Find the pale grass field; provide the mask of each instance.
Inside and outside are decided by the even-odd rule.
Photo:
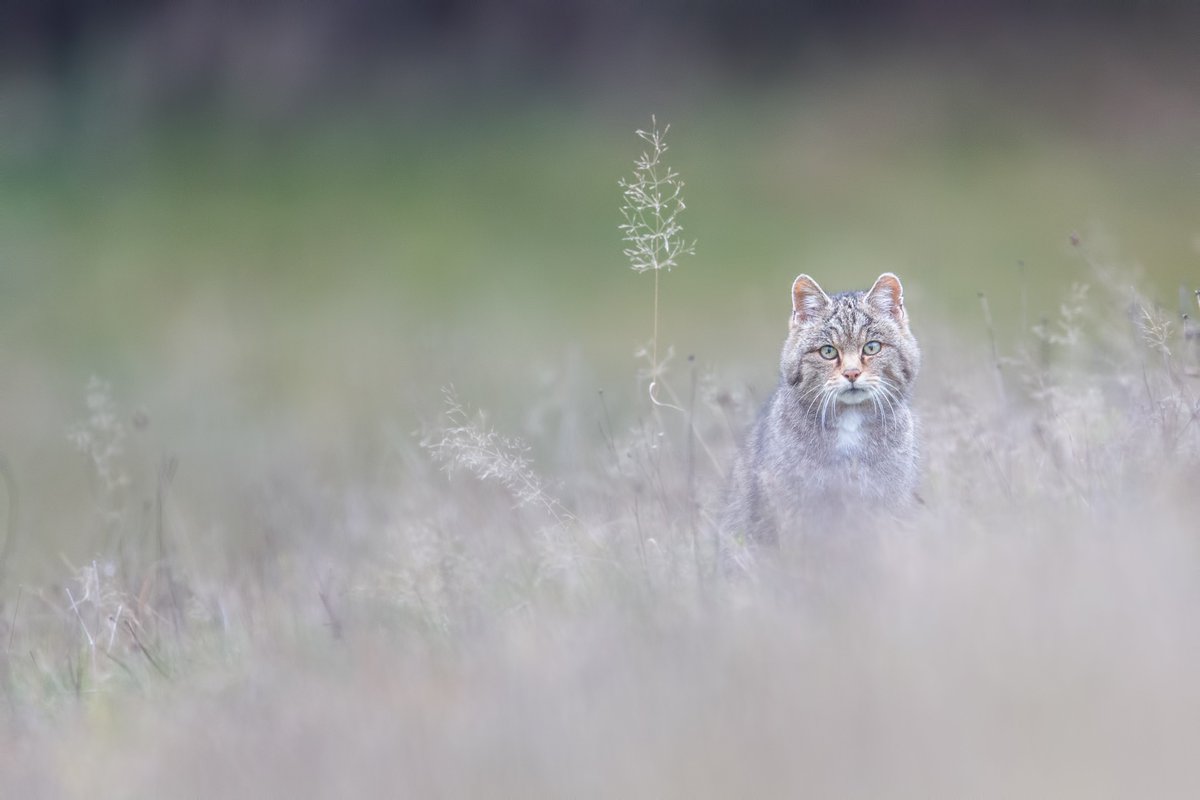
[[[994,65],[947,75],[937,57],[812,64],[817,78],[786,80],[754,97],[678,103],[670,155],[688,181],[687,235],[699,239],[696,256],[662,277],[659,398],[679,408],[651,406],[647,384],[652,281],[622,264],[617,203],[644,113],[615,125],[605,106],[576,117],[539,108],[468,121],[349,122],[247,145],[234,133],[139,139],[18,169],[0,187],[0,235],[7,247],[0,291],[0,461],[9,545],[0,558],[0,798],[381,797],[598,797],[1095,798],[1193,797],[1200,788],[1200,342],[1195,333],[1196,245],[1194,145],[1200,110],[1191,59],[1077,44],[1079,74],[1042,81],[1062,57],[1054,48],[993,52]],[[831,291],[860,287],[885,268],[899,272],[925,360],[914,400],[923,422],[924,505],[888,529],[845,529],[758,555],[747,572],[723,563],[713,523],[737,444],[773,383],[791,279],[805,270]]]
[[[1200,365],[1189,325],[1136,292],[1124,272],[1091,260],[1091,282],[999,363],[985,346],[959,344],[948,330],[913,320],[927,353],[919,394],[926,452],[925,506],[889,530],[841,530],[762,555],[749,574],[720,566],[712,523],[735,441],[755,409],[745,390],[685,361],[669,366],[665,380],[685,411],[642,407],[638,390],[615,410],[566,368],[522,425],[539,457],[474,412],[487,398],[463,398],[416,431],[383,424],[372,449],[319,460],[268,435],[226,452],[172,465],[148,443],[157,422],[121,405],[119,388],[93,382],[71,435],[90,465],[95,562],[60,566],[61,580],[23,584],[6,599],[0,794],[7,797],[777,797],[1173,797],[1200,789],[1197,668],[1200,663],[1200,497]]]

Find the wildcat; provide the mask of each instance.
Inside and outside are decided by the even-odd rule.
[[[801,274],[793,284],[790,329],[782,350],[779,385],[764,406],[739,455],[731,475],[721,526],[727,540],[748,544],[778,544],[782,535],[856,529],[880,514],[895,513],[913,501],[918,475],[916,420],[910,408],[911,389],[920,365],[920,350],[909,328],[901,283],[893,273],[883,273],[869,290],[827,295],[811,277]]]

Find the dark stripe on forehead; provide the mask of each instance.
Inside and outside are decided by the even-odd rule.
[[[858,308],[853,297],[844,297],[837,303],[828,319],[823,332],[828,336],[844,339],[851,339],[864,327],[872,323],[873,319]]]

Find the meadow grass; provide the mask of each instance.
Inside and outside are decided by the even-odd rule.
[[[310,158],[320,141],[290,142],[247,164],[166,156],[112,181],[108,204],[90,201],[66,173],[38,178],[16,234],[15,284],[63,300],[45,320],[5,296],[5,495],[11,514],[0,588],[0,796],[180,796],[848,797],[1179,796],[1194,790],[1197,711],[1200,479],[1200,342],[1173,295],[1185,267],[1175,260],[1144,278],[1078,218],[1094,207],[1136,230],[1137,251],[1178,254],[1179,217],[1144,224],[1152,188],[1114,193],[1116,168],[1051,136],[1010,149],[1005,130],[964,133],[956,111],[932,117],[864,103],[861,97],[816,97],[802,121],[777,111],[758,132],[674,116],[673,163],[689,176],[689,226],[704,246],[665,286],[662,358],[640,375],[629,354],[653,328],[645,281],[619,269],[615,177],[626,172],[629,134],[585,146],[596,120],[549,131],[521,124],[487,148],[464,149],[463,139],[405,141],[430,159]],[[724,570],[713,524],[735,448],[770,385],[788,310],[783,295],[801,264],[833,291],[885,266],[901,272],[926,362],[915,400],[923,422],[924,506],[893,529],[843,531],[760,558],[750,572]],[[865,106],[927,142],[894,149],[904,136],[840,139]],[[647,400],[648,380],[660,381],[674,409]],[[345,286],[329,279],[330,264],[346,263]],[[954,139],[963,160],[949,166],[943,148]],[[41,267],[86,263],[67,277]]]
[[[66,566],[59,582],[10,590],[4,610],[4,791],[17,796],[367,795],[583,797],[866,796],[1167,796],[1195,786],[1193,723],[1200,701],[1193,676],[1200,649],[1196,479],[1200,478],[1200,363],[1194,329],[1144,297],[1126,276],[1082,252],[1094,276],[1019,346],[998,356],[913,319],[930,357],[918,397],[924,423],[925,505],[892,529],[830,531],[826,540],[769,553],[745,574],[722,569],[712,523],[733,449],[756,401],[693,364],[665,373],[689,413],[648,403],[635,413],[615,413],[569,374],[529,427],[557,457],[548,471],[530,458],[528,447],[453,393],[423,432],[395,431],[358,467],[291,464],[243,497],[207,513],[172,494],[177,462],[145,459],[134,444],[153,422],[122,407],[113,386],[93,380],[69,439],[93,471],[94,561]],[[216,536],[206,544],[205,525],[228,526],[241,544]],[[695,457],[695,435],[715,449],[716,464]]]

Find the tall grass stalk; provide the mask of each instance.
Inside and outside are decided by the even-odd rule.
[[[661,376],[658,356],[659,338],[660,273],[678,266],[678,258],[695,253],[695,242],[684,239],[679,217],[686,208],[682,193],[685,185],[678,173],[662,160],[667,151],[666,136],[670,129],[668,124],[660,131],[653,115],[649,130],[636,130],[637,135],[649,146],[635,161],[633,175],[619,180],[624,200],[621,210],[625,222],[619,226],[628,245],[623,251],[634,271],[640,274],[649,271],[654,274],[653,313],[653,329],[648,393],[652,403],[658,406],[670,405],[657,398],[657,387]]]

